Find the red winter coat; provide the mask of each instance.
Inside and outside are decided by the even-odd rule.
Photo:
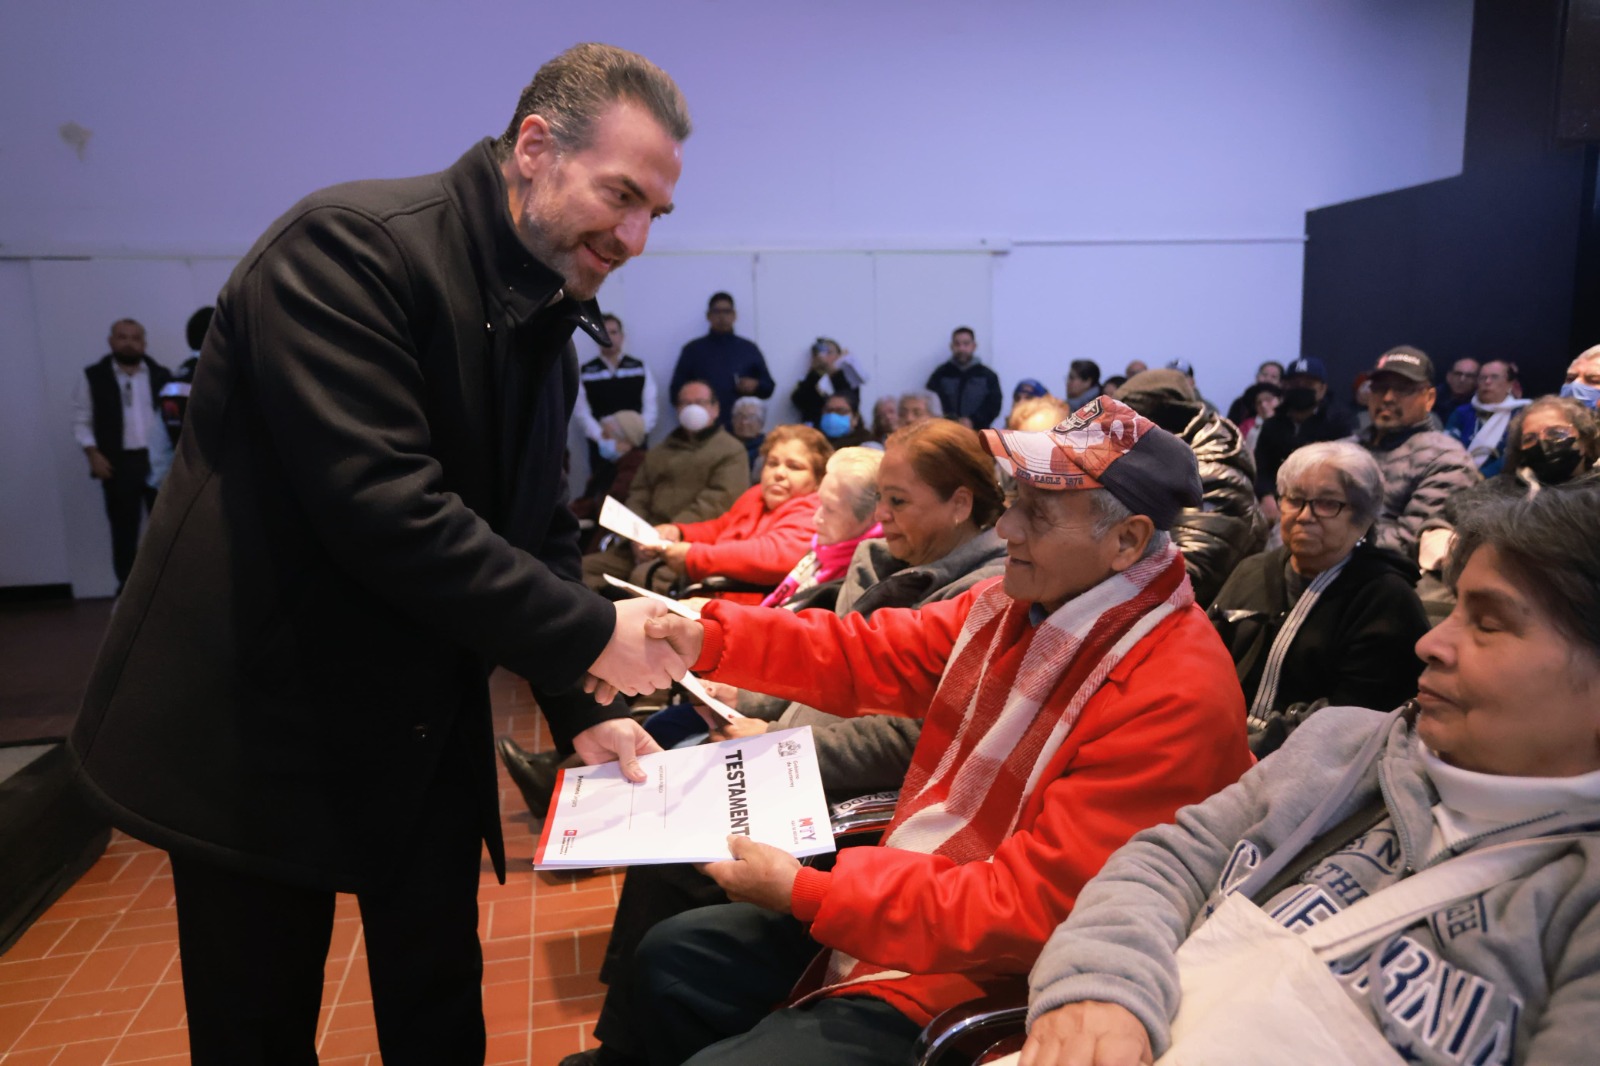
[[[708,521],[678,525],[683,539],[692,543],[686,559],[686,575],[693,582],[715,575],[775,588],[810,549],[818,500],[816,493],[791,498],[768,512],[759,484],[746,490],[722,516]],[[754,593],[733,593],[724,597],[735,602],[758,604],[764,596]]]
[[[983,994],[977,981],[986,976],[1026,973],[1082,888],[1111,854],[1139,830],[1172,821],[1179,808],[1199,802],[1235,781],[1249,766],[1243,699],[1231,659],[1201,609],[1192,605],[1164,619],[1126,654],[1089,701],[1032,795],[1027,797],[1016,829],[988,862],[955,863],[944,857],[885,847],[844,849],[831,874],[803,868],[793,888],[792,907],[820,943],[887,969],[908,971],[910,978],[850,985],[848,994],[873,994],[924,1025],[945,1009]],[[927,713],[972,603],[990,581],[957,598],[912,610],[883,608],[867,619],[818,611],[794,613],[709,604],[704,613],[705,647],[693,670],[725,682],[803,701],[831,714],[850,715],[863,706],[916,717]]]

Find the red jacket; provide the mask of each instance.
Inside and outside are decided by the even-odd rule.
[[[721,517],[702,522],[678,525],[684,540],[693,543],[686,557],[686,575],[694,582],[716,575],[776,588],[810,548],[818,499],[815,493],[794,497],[770,511],[766,509],[759,484],[747,489]],[[753,593],[735,593],[726,597],[736,602],[758,603],[763,596]]]
[[[940,1011],[983,994],[977,980],[986,975],[1026,973],[1084,885],[1115,850],[1141,829],[1171,821],[1180,807],[1197,803],[1235,781],[1249,766],[1243,698],[1231,659],[1202,611],[1193,605],[1163,620],[1126,654],[1086,705],[1034,794],[1026,799],[1017,828],[988,862],[955,863],[943,857],[884,847],[844,849],[831,874],[803,868],[794,886],[792,909],[821,944],[913,977],[849,986],[850,994],[870,993],[924,1024]],[[868,619],[822,612],[760,611],[716,602],[704,610],[705,644],[695,669],[722,681],[805,702],[831,714],[850,715],[863,706],[914,716],[926,713],[972,603],[988,582],[959,597],[914,610],[880,609]]]

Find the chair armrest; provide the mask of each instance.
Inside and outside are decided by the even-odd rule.
[[[1027,1014],[1027,991],[1025,981],[1020,975],[985,983],[989,990],[985,995],[950,1008],[934,1018],[918,1037],[914,1051],[918,1066],[964,1066],[981,1061],[984,1055],[999,1042],[1023,1031]]]

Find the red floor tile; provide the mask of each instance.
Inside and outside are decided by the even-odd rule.
[[[169,863],[162,852],[116,832],[104,856],[0,960],[0,1063],[9,1066],[174,1066],[187,1063],[187,1041]],[[507,883],[499,884],[485,856],[480,906],[489,1066],[556,1064],[564,1056],[592,1045],[590,1028],[604,992],[595,976],[612,919],[621,875],[613,871],[537,874],[529,864],[538,824],[531,821],[516,791],[502,773],[503,827],[508,843]],[[359,916],[353,897],[340,896],[329,953],[318,1039],[322,1066],[380,1066]],[[497,732],[513,734],[529,750],[548,750],[549,741],[525,683],[497,674],[492,683]]]

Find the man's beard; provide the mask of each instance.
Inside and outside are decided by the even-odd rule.
[[[544,221],[534,215],[530,203],[518,232],[524,244],[539,261],[562,276],[566,295],[581,301],[594,298],[605,279],[627,260],[627,252],[614,246],[604,234],[589,240],[618,261],[610,270],[596,276],[580,269],[580,247],[584,240],[582,236],[560,234]]]
[[[118,364],[127,367],[132,367],[140,364],[143,358],[141,354],[113,351],[113,357]]]

